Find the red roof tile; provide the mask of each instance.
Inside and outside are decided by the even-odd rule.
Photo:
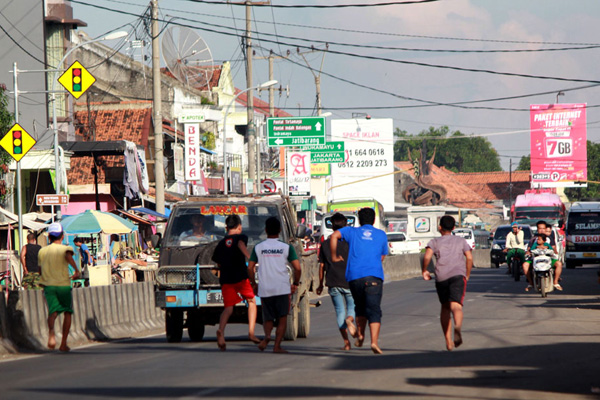
[[[509,185],[512,180],[512,191],[513,198],[518,195],[523,193],[530,188],[530,171],[514,171],[511,173],[503,171],[497,171],[495,172],[461,173],[452,174],[453,178],[467,186],[486,200],[509,200],[510,194],[510,189]]]
[[[209,81],[204,85],[200,85],[194,86],[194,90],[195,89],[202,91],[209,91],[213,88],[218,86],[222,70],[222,65],[212,65],[214,66],[191,67],[187,67],[191,73],[203,73],[208,70],[212,69],[212,75]],[[168,69],[163,67],[161,70],[162,73],[175,79],[177,79]]]
[[[253,104],[255,111],[264,115],[269,116],[270,112],[268,111],[270,110],[269,103],[264,101],[259,98],[255,96],[253,102]],[[285,111],[275,107],[274,110],[274,117],[292,117],[293,115]],[[237,102],[241,104],[246,108],[248,100],[247,92],[242,94],[238,97]],[[237,94],[241,92],[241,90],[236,88],[235,93]]]

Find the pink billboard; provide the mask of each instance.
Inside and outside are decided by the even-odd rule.
[[[530,105],[531,158],[532,187],[576,187],[587,186],[587,142],[586,119],[586,104],[544,104],[544,105]]]

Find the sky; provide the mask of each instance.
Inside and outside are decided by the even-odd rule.
[[[316,75],[321,69],[321,92],[323,112],[331,112],[333,120],[368,114],[373,118],[392,118],[395,127],[414,135],[431,127],[447,126],[464,134],[485,136],[499,154],[502,167],[508,171],[510,160],[515,166],[523,155],[529,155],[529,104],[570,103],[587,103],[587,140],[600,142],[600,85],[597,65],[600,58],[600,2],[593,0],[568,1],[564,0],[441,0],[418,4],[371,5],[391,1],[343,0],[271,0],[272,7],[252,7],[253,42],[257,58],[268,56],[270,50],[277,55],[291,54],[286,58],[275,60],[274,76],[290,94],[276,95],[275,105],[295,115],[304,116],[316,115],[315,80],[303,57],[297,53],[297,45]],[[246,87],[245,71],[240,43],[245,27],[245,7],[215,0],[158,0],[162,19],[192,27],[209,44],[215,64],[231,60],[235,86],[241,89]],[[78,0],[72,2],[75,17],[89,24],[83,30],[93,37],[115,30],[132,30],[150,2],[142,0]],[[268,61],[263,59],[254,59],[253,84],[268,81]],[[275,7],[298,5],[356,5],[369,3],[372,7],[294,8]],[[468,102],[462,108],[441,104]],[[317,50],[323,50],[328,42],[328,51],[309,52],[312,45]],[[132,51],[126,43],[122,52]],[[519,98],[481,102],[508,97]],[[260,98],[269,101],[266,91]],[[85,3],[111,9],[105,10]]]

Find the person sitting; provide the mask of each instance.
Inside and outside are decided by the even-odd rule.
[[[544,233],[538,233],[535,240],[531,246],[527,254],[531,256],[531,251],[537,249],[549,249],[554,252],[554,256],[551,260],[551,265],[555,271],[554,276],[554,288],[560,291],[564,290],[558,282],[562,268],[562,264],[556,258],[556,249],[552,245],[548,236]],[[532,290],[533,286],[532,276],[530,276],[529,272],[529,268],[533,262],[533,256],[523,264],[524,273],[527,278],[528,284],[526,291]]]
[[[200,214],[195,214],[191,216],[192,229],[189,229],[181,233],[179,237],[179,243],[182,244],[183,242],[202,243],[206,243],[217,239],[215,236],[210,234],[206,234],[205,227],[204,228],[205,219],[204,215]]]
[[[517,223],[513,221],[512,226],[512,231],[507,235],[506,239],[506,243],[504,251],[506,254],[506,260],[508,267],[508,274],[512,273],[511,268],[511,262],[513,257],[518,257],[521,265],[525,260],[525,253],[527,246],[524,240],[524,234]]]

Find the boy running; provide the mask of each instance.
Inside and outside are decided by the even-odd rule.
[[[436,260],[435,270],[436,288],[441,306],[440,320],[445,338],[447,350],[450,351],[458,347],[463,343],[461,333],[463,317],[462,306],[466,290],[466,284],[469,278],[473,264],[473,260],[471,248],[465,239],[451,234],[455,226],[455,221],[453,217],[446,215],[441,218],[438,229],[442,236],[432,239],[427,245],[422,267],[422,273],[424,280],[430,280],[431,276],[427,268],[435,254]],[[454,341],[452,338],[451,325],[451,315],[454,319]]]
[[[272,330],[274,326],[274,321],[277,321],[276,334],[273,352],[278,353],[288,353],[280,346],[285,332],[288,314],[290,309],[290,300],[291,294],[295,293],[300,282],[301,272],[300,262],[293,246],[282,242],[278,240],[281,229],[281,222],[275,217],[269,217],[265,223],[265,228],[267,239],[257,244],[253,249],[248,266],[251,281],[256,285],[256,267],[259,263],[258,273],[258,294],[261,298],[263,322],[265,336],[258,346],[259,350],[264,351],[270,340]],[[294,274],[293,282],[290,286],[290,279],[287,267],[288,262],[292,265]]]
[[[234,306],[243,300],[248,301],[248,321],[249,325],[248,336],[253,343],[261,342],[255,335],[255,329],[257,310],[254,292],[249,281],[246,260],[250,256],[247,247],[248,237],[242,234],[242,221],[238,215],[229,215],[226,220],[227,235],[219,242],[214,251],[212,259],[220,267],[220,283],[225,307],[221,315],[219,327],[217,331],[217,344],[222,351],[226,351],[225,328],[228,321],[233,312]]]

